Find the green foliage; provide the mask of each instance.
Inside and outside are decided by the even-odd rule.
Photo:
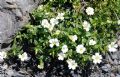
[[[41,61],[42,62],[50,61],[52,58],[56,59],[61,51],[62,46],[65,44],[67,45],[69,50],[68,51],[66,54],[67,56],[65,59],[65,60],[70,58],[75,60],[80,66],[84,66],[87,62],[92,61],[92,58],[91,58],[94,53],[98,52],[102,54],[109,50],[107,46],[111,43],[109,42],[113,41],[116,37],[116,33],[120,28],[117,21],[119,20],[120,16],[120,1],[118,0],[98,0],[87,1],[83,2],[79,0],[52,0],[44,2],[44,4],[39,6],[32,14],[35,19],[35,22],[31,24],[30,22],[28,25],[27,25],[16,35],[15,40],[13,43],[13,47],[12,50],[8,53],[13,53],[14,55],[18,55],[18,54],[23,52],[26,51],[22,49],[24,45],[25,44],[26,44],[29,50],[29,52],[31,52],[35,53],[35,57]],[[43,19],[45,19],[49,20],[56,17],[58,13],[65,13],[64,16],[64,20],[58,20],[59,22],[58,24],[54,26],[53,30],[51,32],[48,28],[44,28],[41,24]],[[50,48],[49,44],[50,46],[49,40],[53,38],[57,38],[59,40],[60,46],[55,46],[52,48]],[[83,54],[76,53],[76,46],[78,45],[81,44],[85,46],[86,50]],[[89,31],[85,31],[83,28],[83,21],[85,20],[89,22],[91,27]],[[85,9],[88,7],[93,7],[94,9],[94,15],[87,15],[85,11]],[[70,35],[77,35],[78,39],[74,42],[70,39]],[[92,39],[94,39],[97,43],[94,45],[93,46],[89,45],[89,41]],[[55,32],[59,30],[61,32]]]

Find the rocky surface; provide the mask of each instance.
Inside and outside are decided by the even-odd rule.
[[[12,37],[16,31],[17,31],[23,26],[27,23],[30,17],[29,18],[29,13],[33,11],[32,10],[36,8],[42,1],[43,0],[0,0],[0,45],[3,44],[7,43],[6,44],[10,42]],[[1,47],[0,49],[5,48],[2,46],[0,46]]]

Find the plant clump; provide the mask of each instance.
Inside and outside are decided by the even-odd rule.
[[[120,13],[119,4],[120,4],[119,0],[116,1],[112,0],[105,0],[95,1],[97,0],[90,1],[84,0],[86,1],[78,0],[49,0],[51,1],[46,1],[35,10],[32,14],[34,22],[31,22],[27,25],[19,32],[16,35],[13,42],[12,48],[8,53],[8,57],[18,56],[17,57],[22,60],[21,61],[32,60],[34,59],[36,62],[35,67],[36,65],[38,69],[45,69],[46,63],[51,62],[54,60],[61,61],[65,62],[65,65],[69,66],[67,68],[69,69],[76,70],[79,66],[81,69],[85,67],[84,66],[88,65],[88,63],[94,64],[98,64],[102,63],[103,55],[108,52],[108,51],[113,52],[117,51],[118,45],[117,47],[116,41],[113,43],[114,40],[116,40],[116,34],[117,32],[120,28],[120,19],[119,21]],[[29,55],[29,60],[28,58]]]

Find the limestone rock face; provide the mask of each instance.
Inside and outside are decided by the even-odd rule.
[[[42,1],[43,0],[0,0],[0,45],[4,43],[8,43],[13,35],[14,35],[16,31],[17,31],[28,22],[29,18],[29,13],[33,11],[32,10],[36,8]]]

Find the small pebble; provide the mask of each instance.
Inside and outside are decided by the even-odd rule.
[[[120,74],[117,74],[116,77],[120,77]]]
[[[120,48],[120,38],[117,43]]]
[[[118,59],[117,54],[117,52],[113,52],[115,53],[111,54],[112,59]]]
[[[120,65],[118,65],[117,69],[118,67],[118,74],[120,74]]]
[[[110,77],[114,77],[116,76],[112,73],[111,72]]]
[[[118,65],[118,62],[115,58],[114,60],[114,64],[117,65]]]
[[[111,64],[113,64],[113,60],[111,59],[110,55],[107,54],[106,57],[106,61],[107,61]]]

